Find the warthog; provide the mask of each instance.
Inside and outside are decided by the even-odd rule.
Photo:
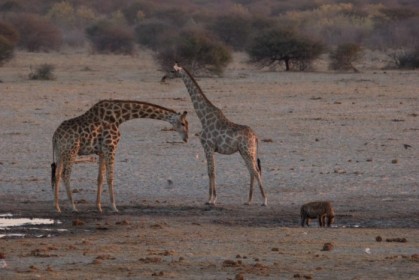
[[[327,218],[327,225],[329,228],[333,222],[334,224],[334,210],[331,202],[325,201],[315,201],[317,202],[312,202],[302,205],[300,212],[301,218],[301,225],[303,228],[305,223],[308,227],[309,225],[310,219],[318,218],[320,228],[326,226],[326,216]]]

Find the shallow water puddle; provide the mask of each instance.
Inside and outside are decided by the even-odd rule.
[[[23,237],[27,236],[42,237],[48,237],[52,234],[42,234],[42,232],[62,232],[67,230],[65,229],[55,229],[42,227],[44,226],[61,224],[61,222],[57,220],[40,218],[17,218],[13,217],[13,214],[8,213],[4,214],[0,214],[0,238],[11,237]]]

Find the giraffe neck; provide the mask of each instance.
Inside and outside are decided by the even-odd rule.
[[[86,114],[98,119],[100,121],[104,121],[118,124],[119,125],[122,123],[132,119],[143,118],[147,118],[161,120],[166,121],[173,124],[174,120],[173,116],[177,114],[174,110],[169,109],[156,105],[149,103],[136,101],[116,100],[103,100],[94,105]]]
[[[202,123],[208,113],[210,113],[215,110],[220,110],[214,105],[213,105],[205,95],[191,74],[187,70],[183,68],[180,72],[181,77],[189,93],[195,110],[198,117]]]

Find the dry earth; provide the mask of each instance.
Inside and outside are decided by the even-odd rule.
[[[203,78],[197,79],[208,97],[233,121],[251,126],[260,137],[260,153],[269,206],[261,207],[262,198],[256,189],[253,206],[245,206],[248,190],[248,173],[239,155],[217,157],[218,206],[206,207],[208,181],[203,151],[196,136],[200,126],[185,88],[179,78],[160,85],[161,74],[148,54],[142,52],[136,57],[89,55],[84,52],[69,51],[58,54],[32,54],[19,52],[14,60],[0,69],[0,116],[0,214],[11,213],[16,217],[50,218],[58,221],[54,225],[3,230],[0,234],[25,233],[26,238],[0,238],[0,279],[356,279],[418,279],[419,271],[419,160],[419,76],[417,71],[385,71],[379,69],[381,61],[359,66],[361,73],[330,73],[321,68],[311,73],[292,73],[261,71],[244,64],[245,58],[238,54],[223,78]],[[151,120],[133,120],[122,125],[122,136],[116,160],[116,198],[121,213],[113,214],[109,209],[107,191],[103,195],[105,213],[101,215],[95,211],[97,164],[81,163],[75,166],[72,176],[72,187],[80,212],[71,214],[64,190],[60,191],[63,214],[54,213],[50,183],[51,137],[57,126],[64,120],[81,114],[97,101],[106,98],[143,100],[190,113],[190,142],[183,145],[167,123]],[[321,230],[314,221],[312,228],[299,228],[299,205],[314,200],[332,200],[337,214],[335,227]],[[56,67],[54,81],[32,81],[27,78],[31,67],[50,62]],[[322,251],[324,243],[332,243],[332,251]]]

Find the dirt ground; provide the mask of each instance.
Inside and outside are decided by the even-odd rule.
[[[374,56],[358,67],[362,73],[333,73],[327,71],[321,62],[314,73],[287,73],[256,69],[246,64],[243,54],[237,54],[223,77],[202,77],[197,80],[207,96],[232,121],[252,127],[259,137],[264,182],[269,206],[261,208],[262,198],[257,188],[254,194],[254,203],[249,206],[243,205],[247,199],[249,175],[239,155],[216,155],[218,204],[214,207],[206,206],[208,181],[203,150],[196,135],[201,127],[181,79],[172,79],[160,84],[162,74],[154,64],[149,53],[140,52],[136,57],[92,55],[83,50],[48,54],[34,54],[19,52],[14,60],[0,68],[0,135],[0,214],[11,213],[14,217],[49,218],[56,222],[52,225],[0,229],[7,236],[0,239],[0,279],[321,279],[418,279],[419,271],[419,142],[419,76],[417,71],[380,70],[385,62]],[[73,167],[72,188],[80,212],[72,213],[62,185],[60,193],[61,215],[54,212],[50,181],[50,166],[52,159],[51,136],[62,121],[81,114],[99,100],[108,98],[146,101],[189,113],[190,141],[184,145],[168,123],[152,120],[133,120],[121,125],[122,137],[116,158],[115,183],[118,215],[110,211],[106,189],[102,195],[104,214],[98,214],[95,208],[97,165],[93,163],[79,163]],[[336,222],[332,228],[318,228],[316,221],[309,229],[299,227],[299,209],[302,204],[314,200],[332,200],[336,214]],[[55,81],[34,81],[27,79],[30,70],[44,62],[55,66]],[[17,232],[26,237],[12,237]]]

